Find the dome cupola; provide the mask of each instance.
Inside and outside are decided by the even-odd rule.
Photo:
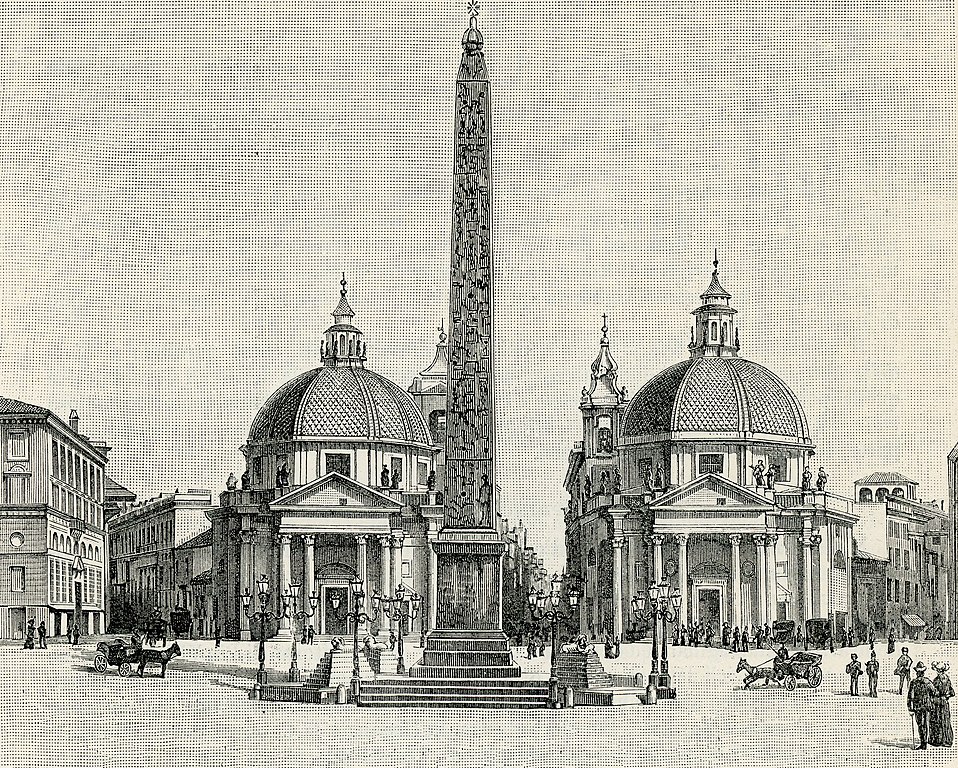
[[[324,339],[321,345],[321,355],[324,365],[334,367],[362,368],[366,359],[366,344],[363,338],[363,332],[353,325],[355,315],[346,298],[347,290],[347,282],[344,273],[341,282],[340,300],[332,314],[335,323],[325,330]]]

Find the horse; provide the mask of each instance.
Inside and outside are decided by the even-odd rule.
[[[736,673],[745,670],[748,674],[744,680],[744,688],[747,689],[753,683],[763,678],[765,679],[765,685],[769,685],[770,680],[780,684],[777,673],[773,667],[755,667],[749,664],[744,657],[740,660],[736,669]]]
[[[138,669],[138,674],[142,679],[145,667],[149,663],[161,664],[161,677],[165,677],[166,668],[169,662],[174,658],[182,655],[181,650],[176,641],[170,647],[162,650],[144,649],[141,651]]]

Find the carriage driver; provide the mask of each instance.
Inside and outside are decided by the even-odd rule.
[[[773,668],[777,678],[784,677],[787,673],[787,662],[789,658],[789,654],[787,649],[783,643],[776,652],[776,656],[773,662]]]

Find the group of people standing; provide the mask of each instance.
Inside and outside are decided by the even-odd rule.
[[[720,647],[725,648],[732,652],[746,652],[753,648],[773,648],[772,629],[767,623],[763,626],[741,627],[724,623],[721,628],[720,639]],[[714,647],[716,633],[712,623],[700,621],[689,625],[681,624],[676,626],[673,632],[673,646]],[[801,634],[799,629],[796,642],[801,643]]]
[[[907,647],[902,647],[902,655],[898,658],[894,674],[899,677],[899,695],[904,694],[907,686],[907,707],[916,724],[919,740],[918,749],[925,749],[929,746],[952,747],[954,739],[949,700],[956,694],[948,673],[950,666],[947,662],[932,662],[931,669],[937,674],[933,680],[925,676],[927,669],[923,662],[913,663]]]
[[[41,620],[37,626],[35,619],[30,619],[27,623],[24,635],[24,649],[47,649],[47,640],[48,634],[45,621]],[[80,634],[79,626],[76,624],[72,624],[68,627],[67,636],[72,645],[78,645]]]

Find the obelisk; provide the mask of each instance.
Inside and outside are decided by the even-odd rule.
[[[469,4],[470,22],[462,41],[463,52],[456,85],[450,280],[443,527],[434,545],[437,565],[436,628],[429,634],[422,662],[410,669],[414,676],[463,677],[518,677],[520,669],[512,662],[507,640],[502,630],[501,561],[505,546],[497,529],[494,456],[495,448],[492,209],[491,192],[490,86],[483,54],[483,39],[477,24],[478,7],[475,0]]]

